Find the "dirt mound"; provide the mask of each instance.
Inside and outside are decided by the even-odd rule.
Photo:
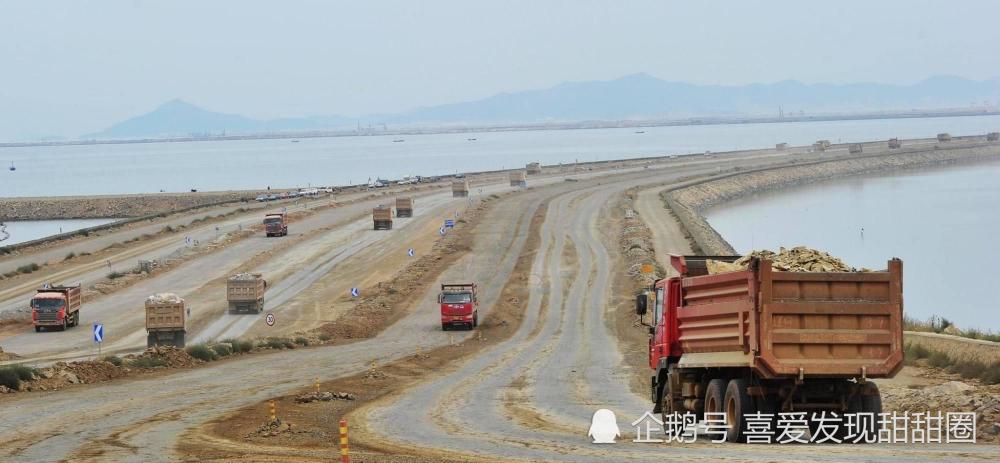
[[[710,274],[746,270],[752,258],[771,260],[773,269],[780,271],[803,272],[854,272],[859,270],[846,264],[840,259],[825,252],[802,246],[798,246],[790,249],[781,247],[777,253],[769,250],[755,250],[732,263],[712,260],[706,262]],[[868,269],[860,269],[865,272]]]
[[[188,367],[197,365],[204,362],[191,356],[182,349],[171,346],[155,346],[147,349],[142,353],[138,355],[129,355],[125,357],[128,362],[142,364],[144,360],[152,360],[153,362],[148,364],[169,367]]]
[[[1000,442],[1000,386],[981,386],[976,384],[953,380],[941,384],[920,389],[886,387],[881,392],[886,411],[897,410],[940,412],[944,414],[951,412],[976,412],[977,440],[981,442]]]
[[[329,392],[313,392],[298,396],[294,400],[298,403],[309,403],[319,401],[344,400],[356,400],[356,395],[344,392],[339,392],[335,393]]]
[[[284,421],[279,418],[275,420],[264,424],[257,429],[256,434],[263,437],[274,437],[287,432],[291,432],[294,427],[294,424]]]

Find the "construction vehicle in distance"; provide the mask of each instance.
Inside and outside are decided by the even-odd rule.
[[[902,366],[902,260],[888,260],[888,270],[872,272],[806,272],[774,271],[771,261],[753,258],[747,269],[708,275],[706,259],[733,262],[737,257],[671,256],[671,265],[680,275],[654,282],[652,298],[644,293],[636,297],[636,313],[642,317],[652,307],[648,356],[651,370],[651,398],[654,404],[653,412],[667,415],[690,412],[699,417],[725,417],[729,442],[746,441],[747,415],[755,413],[773,414],[792,411],[881,414],[881,395],[872,378],[892,378]],[[878,433],[876,422],[869,431]],[[815,419],[808,422],[815,431]]]
[[[81,285],[71,286],[51,286],[47,285],[38,289],[30,301],[32,323],[36,332],[40,332],[44,329],[53,328],[64,331],[69,327],[79,326],[80,310],[82,306],[82,292]]]
[[[186,315],[185,301],[173,293],[162,293],[149,296],[145,301],[147,340],[147,347],[169,345],[181,348],[185,346],[186,324]]]
[[[373,215],[374,230],[388,230],[392,229],[392,208],[381,205],[373,208],[372,217]]]
[[[819,152],[823,152],[830,148],[831,144],[830,140],[819,140],[812,145],[814,151]]]
[[[862,144],[858,143],[854,143],[849,146],[849,153],[852,154],[858,154],[863,152],[863,148]]]
[[[414,200],[410,197],[396,197],[396,217],[412,217],[413,213],[413,206]]]
[[[897,138],[893,138],[888,140],[888,148],[891,149],[897,149],[901,148],[902,144],[901,140]]]
[[[526,175],[526,171],[523,170],[511,171],[509,175],[509,180],[510,186],[515,187],[519,187],[524,188],[527,186]]]
[[[539,162],[533,162],[526,164],[526,175],[532,175],[541,174],[542,170]]]
[[[265,229],[266,237],[279,236],[287,236],[288,233],[287,220],[286,214],[282,213],[269,213],[265,215],[263,222]]]
[[[1000,132],[991,132],[987,134],[986,139],[988,141],[1000,141]]]
[[[227,292],[228,312],[232,314],[241,312],[254,313],[259,313],[263,311],[264,307],[264,294],[267,285],[261,273],[241,273],[231,276],[227,281]]]
[[[452,185],[452,189],[453,197],[469,197],[469,183],[467,179],[463,179],[461,180],[453,180]]]
[[[478,326],[478,305],[477,288],[475,283],[465,283],[463,284],[442,284],[438,300],[440,306],[442,330],[448,330],[454,326],[462,326],[469,330]]]
[[[936,138],[938,142],[948,142],[952,141],[952,136],[948,133],[939,133]]]
[[[787,149],[788,145],[789,144],[782,142],[784,143],[777,143],[775,146],[776,151],[783,151]]]

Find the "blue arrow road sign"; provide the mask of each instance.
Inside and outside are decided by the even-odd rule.
[[[93,324],[93,332],[94,342],[99,343],[103,343],[103,324]]]
[[[351,296],[354,297],[358,297],[360,294],[360,292],[358,288],[354,287],[355,288],[351,288]]]
[[[414,248],[409,248],[407,252],[407,255],[410,257],[414,257],[415,253],[413,249]]]
[[[453,228],[454,226],[454,220],[450,219],[446,219],[444,225],[448,228]]]
[[[439,230],[439,234],[443,236],[444,234],[445,236],[446,231],[444,227],[441,227]]]

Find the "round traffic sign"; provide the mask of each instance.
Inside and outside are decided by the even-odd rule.
[[[275,322],[275,317],[273,313],[268,313],[266,316],[265,321],[268,326],[273,326]]]

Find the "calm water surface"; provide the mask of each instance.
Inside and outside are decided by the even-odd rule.
[[[118,219],[84,219],[62,220],[20,221],[4,222],[6,230],[9,234],[9,238],[3,241],[0,241],[0,245],[9,245],[41,238],[49,236],[104,224],[112,222]],[[4,236],[0,231],[0,239]]]
[[[607,129],[346,137],[302,139],[297,144],[287,140],[255,140],[10,148],[0,148],[0,197],[136,193],[168,191],[243,189],[356,184],[378,177],[390,179],[411,175],[432,175],[509,168],[536,161],[550,164],[730,150],[772,147],[780,141],[802,146],[823,138],[838,142],[930,137],[943,130],[955,134],[979,134],[1000,130],[1000,116],[969,117],[661,127],[643,128],[641,135],[634,129]],[[6,170],[12,161],[17,171]]]
[[[856,267],[884,269],[888,258],[898,257],[904,260],[904,310],[909,316],[924,319],[934,314],[953,320],[961,327],[975,327],[1000,330],[1000,295],[997,289],[1000,272],[1000,162],[888,175],[834,180],[809,186],[756,195],[713,208],[705,214],[710,222],[741,254],[753,249],[786,247],[804,245],[828,251]]]

